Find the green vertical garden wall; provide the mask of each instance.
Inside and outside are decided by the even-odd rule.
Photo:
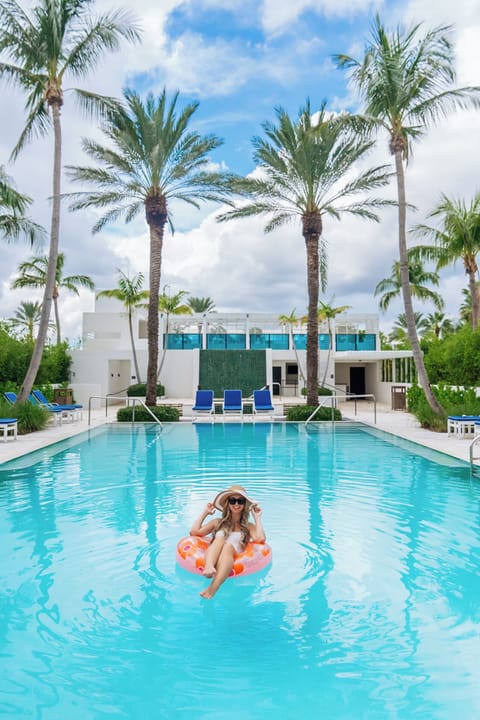
[[[200,364],[199,383],[201,389],[213,389],[215,397],[221,398],[225,389],[240,389],[245,397],[251,395],[254,389],[261,389],[266,383],[266,354],[264,350],[200,350]]]

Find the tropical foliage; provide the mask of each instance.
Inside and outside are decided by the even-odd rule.
[[[477,256],[480,251],[480,192],[478,192],[467,207],[465,200],[454,200],[443,195],[439,203],[431,213],[429,217],[439,220],[440,227],[436,228],[423,224],[417,225],[414,229],[414,236],[432,241],[432,245],[417,245],[411,251],[417,257],[424,259],[436,261],[437,271],[461,260],[468,278],[471,303],[471,317],[472,327],[474,331],[478,325],[480,314],[480,301],[477,285],[478,266],[477,261]]]
[[[41,242],[45,236],[45,229],[24,215],[32,200],[30,197],[19,193],[15,188],[12,180],[5,172],[4,168],[0,165],[0,236],[7,241],[15,241],[22,237],[32,245],[36,242]]]
[[[19,307],[15,312],[15,317],[10,319],[11,326],[15,328],[19,328],[21,333],[26,335],[26,339],[33,342],[35,329],[38,324],[39,324],[41,316],[41,304],[37,301],[33,302],[25,301],[20,303]]]
[[[61,343],[61,330],[58,300],[62,288],[78,296],[79,294],[79,287],[87,288],[93,290],[94,284],[91,278],[86,275],[77,275],[63,276],[63,270],[65,259],[64,254],[60,252],[57,256],[57,265],[53,290],[53,302],[55,319],[56,335],[56,340],[57,344]],[[45,288],[48,278],[48,270],[49,260],[47,256],[39,256],[20,263],[18,270],[19,274],[12,284],[12,288]]]
[[[318,305],[320,284],[324,291],[327,281],[327,252],[323,232],[324,220],[328,217],[339,219],[345,212],[364,218],[378,220],[375,209],[386,202],[366,196],[370,191],[384,186],[389,180],[384,166],[356,172],[354,165],[370,151],[372,143],[357,136],[348,128],[341,116],[332,116],[323,105],[313,119],[308,99],[295,121],[281,108],[277,109],[277,124],[266,122],[263,126],[266,138],[254,138],[254,158],[261,170],[256,176],[236,182],[236,189],[245,199],[233,209],[219,216],[220,221],[262,215],[269,217],[264,232],[271,232],[284,224],[299,221],[306,248],[308,301],[307,330],[307,403],[314,406],[317,402],[318,372]]]
[[[148,330],[147,405],[154,405],[158,365],[159,313],[159,295],[165,227],[168,221],[172,229],[171,201],[178,200],[198,208],[201,201],[224,199],[228,194],[228,174],[209,170],[210,153],[222,143],[215,135],[203,135],[190,129],[191,119],[198,107],[198,102],[189,103],[181,110],[177,107],[178,92],[169,101],[165,89],[157,99],[150,94],[144,103],[134,90],[125,90],[123,109],[112,113],[102,128],[109,145],[103,145],[93,140],[83,140],[83,147],[88,156],[95,162],[95,166],[70,168],[72,178],[76,181],[94,188],[89,192],[77,192],[71,206],[75,210],[89,208],[107,209],[93,227],[96,233],[108,223],[122,218],[128,223],[141,212],[145,213],[150,236]]]
[[[33,354],[19,394],[19,401],[26,401],[40,365],[49,322],[57,268],[57,257],[59,248],[62,150],[61,111],[64,101],[63,85],[67,77],[73,80],[85,77],[98,63],[105,53],[118,49],[121,39],[136,40],[140,34],[130,15],[120,9],[94,17],[91,12],[92,0],[38,0],[28,13],[14,0],[4,0],[0,5],[0,51],[5,59],[0,62],[0,77],[14,84],[26,94],[26,122],[11,156],[15,158],[35,134],[43,136],[53,127],[54,145],[51,229],[46,280],[42,304],[42,315]],[[85,109],[105,109],[111,105],[91,93],[70,88],[75,93]]]
[[[193,313],[207,313],[216,312],[215,307],[215,302],[209,297],[198,297],[190,296],[187,301],[187,303]]]
[[[443,310],[444,302],[440,294],[428,287],[425,283],[430,283],[437,287],[439,283],[439,278],[438,273],[425,270],[421,261],[417,260],[409,259],[409,280],[411,295],[423,302],[431,301],[438,310]],[[376,286],[374,292],[375,296],[381,296],[379,302],[379,306],[382,311],[386,311],[393,300],[401,295],[402,291],[402,285],[399,261],[395,261],[392,266],[392,272],[390,277],[382,279]]]
[[[399,261],[402,292],[408,332],[420,384],[433,410],[442,415],[443,409],[431,390],[416,330],[410,285],[406,233],[407,206],[404,165],[410,156],[412,144],[426,134],[429,125],[446,116],[450,110],[480,105],[480,94],[478,88],[455,88],[455,62],[454,51],[450,38],[450,28],[440,27],[423,33],[419,24],[407,30],[400,27],[389,32],[377,14],[361,60],[342,54],[334,56],[338,67],[349,69],[351,82],[359,92],[364,102],[364,122],[366,127],[386,130],[389,137],[389,151],[394,158],[397,184]]]

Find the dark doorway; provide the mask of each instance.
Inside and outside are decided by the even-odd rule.
[[[280,395],[280,386],[282,382],[282,368],[279,366],[272,366],[272,375],[273,395]]]
[[[350,367],[350,393],[358,395],[365,395],[365,367]]]

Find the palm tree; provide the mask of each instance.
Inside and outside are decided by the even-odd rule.
[[[59,292],[61,288],[65,289],[79,296],[78,287],[84,287],[93,290],[94,284],[91,278],[86,275],[79,275],[63,276],[63,270],[65,259],[64,253],[58,253],[57,258],[57,263],[52,296],[54,308],[56,331],[56,343],[61,344],[61,337],[60,318],[58,304]],[[48,282],[49,268],[49,258],[46,256],[34,257],[19,264],[19,275],[12,284],[12,288],[44,288]]]
[[[34,341],[34,333],[35,327],[39,324],[41,316],[41,303],[37,301],[33,302],[25,301],[26,302],[21,302],[19,307],[15,312],[15,317],[11,319],[11,325],[15,327],[19,327],[26,331],[27,340]]]
[[[0,76],[18,87],[26,93],[27,120],[12,154],[15,159],[34,134],[45,135],[53,125],[54,145],[51,229],[47,274],[42,305],[42,315],[37,338],[29,367],[18,396],[19,402],[26,402],[40,365],[50,317],[57,265],[59,242],[62,151],[61,110],[64,102],[63,85],[67,75],[73,79],[82,78],[96,66],[105,52],[117,49],[121,38],[136,40],[140,35],[129,14],[121,10],[105,13],[96,18],[90,14],[91,0],[39,0],[28,15],[15,0],[4,0],[0,5],[0,53],[12,62],[0,61]],[[79,90],[73,90],[86,109],[99,108],[99,97]]]
[[[322,386],[325,386],[326,379],[329,365],[331,352],[333,347],[333,335],[331,321],[351,307],[348,305],[344,305],[336,307],[332,305],[334,298],[333,296],[329,302],[320,301],[317,313],[319,322],[327,321],[327,326],[329,338],[329,345],[326,365],[322,382]]]
[[[177,109],[178,92],[168,101],[165,89],[156,100],[150,93],[144,103],[134,90],[125,90],[125,108],[111,114],[102,127],[110,145],[104,146],[94,140],[83,140],[83,149],[97,163],[97,167],[82,167],[70,168],[72,179],[98,188],[88,192],[76,193],[71,206],[75,210],[93,207],[107,210],[94,226],[93,231],[97,232],[109,222],[123,217],[128,223],[141,212],[145,212],[150,238],[148,330],[148,358],[146,400],[147,405],[155,405],[156,399],[159,322],[158,312],[162,254],[165,227],[167,223],[173,228],[170,204],[173,200],[180,200],[199,208],[199,201],[218,200],[226,197],[229,175],[208,170],[209,154],[222,143],[215,135],[203,135],[189,129],[191,119],[198,106],[197,102],[190,103],[181,110]]]
[[[364,198],[366,192],[387,184],[387,174],[383,166],[352,174],[355,162],[363,158],[373,143],[355,136],[346,126],[342,117],[332,117],[323,104],[313,120],[308,99],[295,121],[281,108],[276,109],[278,124],[264,123],[263,127],[267,138],[253,138],[254,157],[262,172],[256,177],[244,179],[236,184],[237,191],[248,199],[234,209],[219,216],[220,221],[255,215],[268,215],[270,219],[265,227],[265,232],[270,232],[283,224],[299,220],[306,247],[307,263],[308,311],[307,336],[307,403],[318,405],[318,323],[317,310],[320,284],[325,291],[327,276],[327,261],[326,246],[322,236],[324,220],[327,215],[339,219],[344,212],[370,219],[379,220],[373,209],[383,201]]]
[[[144,281],[144,275],[140,272],[132,277],[128,277],[122,270],[118,269],[117,271],[119,275],[117,288],[101,291],[95,296],[98,298],[105,297],[117,299],[122,303],[127,311],[131,344],[137,383],[142,383],[136,351],[133,329],[133,313],[136,308],[143,307],[149,296],[149,292],[142,289]]]
[[[288,327],[289,336],[290,340],[290,344],[294,351],[297,363],[297,367],[304,384],[306,380],[305,375],[302,367],[298,353],[295,342],[293,330],[295,326],[300,325],[303,320],[296,315],[296,310],[295,308],[287,315],[283,314],[278,317],[278,321],[284,325]]]
[[[187,303],[191,309],[195,313],[201,313],[216,312],[215,307],[215,302],[209,297],[197,297],[191,296],[187,299]]]
[[[164,286],[164,292],[159,296],[158,309],[166,315],[165,336],[162,357],[159,365],[157,378],[159,379],[164,363],[166,355],[166,351],[168,346],[169,322],[170,315],[188,315],[192,314],[192,310],[189,304],[182,303],[182,301],[188,293],[185,291],[179,291],[171,295],[166,295]]]
[[[438,339],[444,338],[445,336],[453,333],[455,329],[452,320],[446,316],[441,312],[436,312],[426,316],[426,324],[428,325],[427,332]]]
[[[400,313],[392,327],[392,331],[389,336],[390,342],[394,342],[403,346],[408,347],[410,344],[408,333],[408,321],[405,313]],[[426,330],[428,329],[428,322],[424,315],[420,312],[415,312],[414,314],[415,324],[419,331],[420,335]]]
[[[461,322],[464,323],[472,324],[472,294],[470,288],[462,288],[462,294],[464,299],[459,309],[459,313]],[[478,281],[475,283],[475,287],[474,291],[477,296],[477,301],[480,305],[480,282]]]
[[[472,199],[469,208],[463,200],[452,200],[442,194],[441,200],[434,210],[430,213],[429,217],[440,219],[441,229],[422,224],[417,225],[413,230],[414,236],[433,240],[433,245],[417,245],[411,250],[419,257],[429,260],[435,260],[437,271],[459,260],[463,261],[465,272],[468,276],[472,310],[471,319],[473,330],[477,328],[480,316],[480,304],[476,286],[477,281],[478,267],[476,256],[480,251],[480,191]]]
[[[12,240],[14,241],[23,236],[29,242],[31,246],[36,242],[40,242],[45,236],[45,229],[25,216],[25,211],[32,201],[27,195],[20,194],[15,188],[11,179],[5,172],[3,166],[0,166],[0,235],[8,241]]]
[[[444,306],[443,298],[436,292],[426,286],[425,283],[429,282],[436,286],[439,284],[439,277],[437,272],[431,272],[425,270],[421,261],[417,259],[411,259],[409,251],[409,283],[412,296],[424,302],[431,301],[438,310],[442,310]],[[383,279],[376,285],[374,292],[375,296],[381,295],[379,302],[380,309],[385,312],[393,300],[401,295],[402,289],[402,282],[399,261],[395,261],[392,266],[391,276]]]
[[[425,367],[414,320],[414,312],[409,281],[409,268],[406,238],[406,196],[404,164],[409,158],[412,142],[425,134],[429,123],[434,123],[453,109],[479,105],[480,99],[478,88],[452,88],[455,78],[453,47],[449,39],[449,27],[440,27],[421,34],[419,24],[408,30],[399,29],[388,33],[377,14],[374,22],[370,39],[366,44],[364,58],[360,61],[343,54],[335,56],[337,66],[351,70],[351,79],[363,98],[365,105],[365,121],[373,127],[385,129],[389,135],[389,150],[395,161],[398,201],[398,233],[400,272],[404,305],[407,322],[407,329],[420,385],[423,389],[430,405],[435,412],[443,414],[443,410],[432,392]]]

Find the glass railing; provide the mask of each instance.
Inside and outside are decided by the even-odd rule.
[[[336,351],[363,351],[376,350],[376,335],[374,334],[361,333],[355,334],[336,334]]]
[[[376,350],[376,335],[364,333],[336,334],[336,351],[351,351]],[[269,349],[278,350],[289,350],[289,334],[265,333],[251,333],[250,338],[250,349],[257,350]],[[206,349],[246,349],[246,335],[242,333],[209,333],[206,337]],[[183,350],[202,349],[202,335],[198,333],[174,333],[163,336],[167,349],[179,349]],[[306,350],[306,333],[293,335],[296,350]],[[320,350],[329,350],[329,334],[322,333],[318,337]]]
[[[164,335],[164,341],[167,349],[183,350],[202,349],[202,335],[197,333],[188,334],[186,333],[175,333],[173,334]]]
[[[288,334],[280,334],[254,333],[250,335],[250,349],[259,350],[266,349],[285,350],[289,350],[289,338]]]
[[[296,350],[306,350],[306,342],[307,334],[293,334]],[[322,350],[328,350],[330,342],[328,334],[321,333],[318,337],[319,343],[319,348]]]
[[[245,334],[237,333],[233,334],[223,333],[209,333],[207,336],[207,349],[237,349],[241,350],[246,348],[246,338]]]

